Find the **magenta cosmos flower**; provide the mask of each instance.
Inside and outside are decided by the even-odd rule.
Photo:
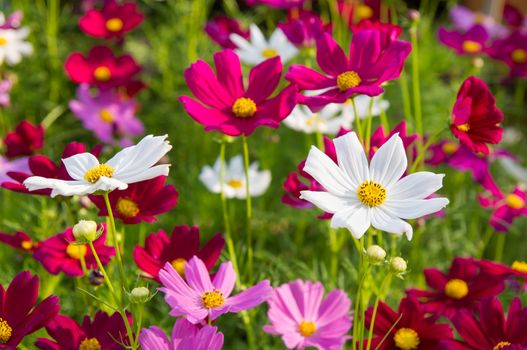
[[[178,199],[178,193],[173,185],[165,185],[166,176],[160,176],[158,177],[129,185],[127,189],[123,190],[115,190],[109,193],[110,202],[114,216],[120,219],[126,224],[137,224],[144,221],[150,223],[157,220],[156,216],[167,212],[171,210],[176,206]],[[91,195],[89,197],[94,204],[99,208],[98,216],[109,216],[103,196]]]
[[[225,338],[221,332],[217,332],[217,328],[209,325],[206,325],[201,328],[191,323],[184,318],[178,318],[175,323],[170,339],[166,335],[163,330],[155,326],[142,329],[139,338],[139,342],[142,348],[146,350],[221,350]]]
[[[185,276],[185,263],[195,256],[201,259],[209,272],[214,267],[218,260],[224,247],[225,242],[220,232],[215,235],[200,249],[200,237],[199,228],[196,226],[181,225],[174,228],[170,237],[162,230],[151,234],[146,238],[144,247],[137,245],[134,250],[134,261],[146,276],[160,282],[159,277],[159,272],[167,262],[171,264],[178,273],[184,278]]]
[[[62,272],[68,276],[77,277],[85,275],[82,269],[81,259],[84,258],[87,269],[97,269],[97,263],[91,250],[87,244],[81,245],[74,244],[75,238],[73,235],[72,228],[68,228],[64,232],[51,237],[46,240],[41,242],[39,249],[33,255],[49,273],[56,275]],[[106,224],[102,224],[103,230],[102,235],[92,243],[103,265],[107,265],[115,254],[115,248],[105,245],[106,235]]]
[[[325,33],[320,36],[316,43],[317,51],[317,62],[325,75],[305,66],[297,65],[292,65],[284,78],[295,84],[301,90],[317,90],[326,89],[323,94],[306,97],[304,102],[312,109],[317,110],[330,103],[342,103],[357,94],[365,94],[372,97],[381,94],[384,90],[380,85],[384,82],[398,78],[403,68],[405,60],[411,50],[411,44],[400,40],[393,40],[382,46],[383,33],[378,30],[362,30],[355,34],[351,42],[349,58],[345,54],[343,50],[329,34]]]
[[[74,349],[85,350],[114,350],[127,349],[121,344],[128,344],[128,340],[126,327],[120,314],[116,312],[110,316],[102,311],[97,311],[92,321],[88,315],[84,317],[82,324],[78,324],[76,321],[65,315],[57,315],[46,327],[47,332],[52,339],[38,338],[35,344],[36,347],[43,350],[70,350]],[[128,322],[132,325],[132,320],[131,315],[128,315]]]
[[[492,209],[494,210],[490,218],[490,224],[496,231],[503,232],[508,232],[515,219],[522,217],[527,217],[527,212],[526,201],[527,193],[521,187],[517,187],[509,194],[498,193],[494,196],[490,197],[483,195],[478,195],[478,200],[483,208]]]
[[[489,55],[494,58],[503,62],[509,67],[510,71],[509,75],[512,77],[527,77],[527,33],[518,31],[515,31],[505,39],[495,40],[488,51]]]
[[[319,349],[341,349],[343,345],[350,337],[346,335],[351,327],[350,307],[352,302],[342,290],[332,290],[324,299],[324,286],[319,282],[296,280],[276,288],[272,297],[268,301],[269,305],[268,318],[272,324],[264,326],[264,331],[270,334],[280,335],[288,349],[302,349],[308,347],[315,347]]]
[[[288,9],[298,7],[302,7],[306,0],[245,0],[246,4],[250,6],[263,5],[279,9]]]
[[[32,277],[29,271],[23,271],[14,277],[7,290],[0,284],[0,326],[0,349],[17,349],[17,347],[24,337],[47,325],[49,321],[55,317],[59,311],[59,298],[55,296],[49,296],[37,304],[39,284],[39,279],[36,275]]]
[[[244,88],[240,62],[239,57],[231,50],[224,50],[214,55],[216,75],[205,61],[198,60],[185,70],[185,79],[188,86],[193,95],[208,107],[186,96],[179,97],[188,114],[199,123],[205,126],[205,131],[216,130],[231,136],[249,135],[260,125],[277,128],[280,122],[288,116],[296,104],[296,88],[290,85],[273,98],[268,98],[278,86],[282,71],[282,64],[279,57],[270,58],[252,68],[249,75],[248,89]]]
[[[449,31],[444,28],[439,28],[438,35],[439,41],[446,46],[452,48],[458,55],[475,55],[484,53],[488,45],[489,35],[483,26],[476,25],[466,32]]]
[[[283,32],[289,41],[298,47],[310,47],[315,46],[316,41],[320,35],[326,32],[331,34],[332,30],[332,26],[330,23],[325,24],[320,17],[315,12],[307,10],[299,10],[301,11],[291,12],[288,15],[288,21],[284,23],[279,23],[278,26]]]
[[[454,348],[448,346],[448,340],[453,339],[453,334],[452,330],[448,324],[437,324],[437,317],[429,315],[416,299],[407,297],[401,300],[398,311],[392,310],[385,302],[380,302],[378,307],[373,330],[374,336],[371,348],[381,350],[454,350]],[[373,312],[373,308],[369,308],[366,313],[366,329],[370,329]]]
[[[0,29],[16,29],[20,27],[21,22],[23,18],[23,14],[22,11],[15,11],[6,18],[4,14],[0,14]]]
[[[452,120],[450,128],[454,136],[463,144],[471,150],[476,153],[480,152],[486,155],[490,153],[487,143],[496,144],[501,140],[503,129],[499,124],[503,119],[503,113],[497,108],[494,97],[485,82],[473,76],[471,76],[464,81],[459,90],[452,112]]]
[[[502,37],[507,34],[507,29],[502,25],[496,22],[496,20],[492,17],[480,12],[475,12],[468,8],[460,5],[455,5],[450,11],[449,16],[455,28],[458,29],[462,32],[466,32],[477,25],[483,26],[486,31],[488,32],[491,37]]]
[[[34,125],[30,122],[26,120],[22,120],[16,127],[14,131],[8,132],[4,138],[3,142],[7,149],[6,154],[7,158],[12,158],[22,156],[29,156],[34,154],[35,152],[43,147],[44,139],[44,128],[40,125]]]
[[[122,38],[125,33],[129,32],[138,26],[143,20],[143,15],[138,11],[137,6],[134,2],[127,2],[120,4],[115,0],[106,0],[101,10],[92,9],[88,10],[84,16],[80,19],[79,24],[80,28],[88,35],[97,38],[109,39],[112,38]]]
[[[11,103],[10,94],[11,89],[13,85],[13,82],[11,78],[7,77],[7,78],[0,79],[0,107],[9,107]]]
[[[82,121],[84,128],[92,131],[102,142],[109,143],[122,139],[122,143],[128,146],[130,142],[129,138],[135,136],[141,135],[145,132],[142,122],[135,117],[135,112],[137,108],[136,102],[132,99],[123,99],[119,94],[112,90],[101,90],[94,96],[90,91],[89,85],[85,84],[81,84],[77,90],[77,100],[70,101],[69,106],[72,111],[77,118]]]
[[[95,46],[90,51],[86,58],[81,52],[74,52],[68,57],[65,63],[65,70],[72,81],[78,84],[84,83],[97,86],[102,89],[106,89],[121,86],[125,86],[129,84],[134,75],[140,72],[142,68],[135,61],[132,56],[127,54],[117,57],[113,53],[111,49],[105,46]]]
[[[416,297],[423,303],[424,310],[437,316],[442,315],[451,318],[455,315],[458,310],[465,309],[471,311],[475,310],[480,301],[486,298],[496,296],[502,292],[504,288],[503,278],[488,274],[485,270],[481,269],[478,263],[474,259],[457,257],[453,261],[450,269],[448,273],[444,273],[434,268],[428,268],[424,270],[425,279],[429,287],[433,289],[432,291],[424,290],[412,289],[407,292],[409,296]]]
[[[230,34],[236,34],[240,36],[245,39],[249,39],[249,30],[242,28],[238,20],[230,17],[224,16],[217,16],[211,20],[206,23],[204,30],[212,40],[222,47],[228,49],[234,49],[237,47],[230,39]]]
[[[256,307],[267,300],[273,291],[268,280],[264,280],[234,296],[230,296],[235,284],[236,276],[231,262],[222,263],[212,281],[205,265],[202,260],[195,256],[184,265],[186,282],[170,263],[166,263],[164,268],[159,273],[159,277],[163,286],[159,290],[165,293],[165,300],[171,308],[170,316],[185,316],[190,323],[197,324],[214,320],[221,315],[228,312],[236,313]]]
[[[40,242],[34,241],[26,232],[19,231],[14,234],[11,234],[0,232],[0,242],[1,242],[11,247],[23,252],[33,254],[40,246]]]

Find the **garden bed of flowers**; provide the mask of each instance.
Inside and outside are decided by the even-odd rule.
[[[527,14],[507,1],[495,1],[491,12],[454,1],[350,0],[72,0],[16,0],[0,2],[0,39],[0,349],[89,350],[349,349],[363,350],[527,350],[527,243],[527,141]]]

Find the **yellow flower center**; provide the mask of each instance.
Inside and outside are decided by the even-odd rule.
[[[463,132],[468,132],[470,130],[470,126],[469,123],[464,123],[466,124],[458,125],[456,126],[458,130],[462,131]]]
[[[236,100],[232,107],[232,111],[236,117],[245,118],[252,117],[256,113],[257,109],[256,103],[251,99],[249,98],[241,97]]]
[[[27,241],[22,241],[21,243],[21,247],[25,250],[30,250],[33,246],[33,242],[30,240],[25,240]]]
[[[92,183],[96,183],[100,178],[101,177],[112,177],[114,171],[113,167],[110,166],[106,164],[100,164],[90,169],[85,173],[84,178],[87,182]]]
[[[204,293],[201,298],[202,304],[205,308],[210,309],[221,307],[224,303],[225,300],[222,292],[217,290],[212,290],[214,291],[206,292]]]
[[[368,19],[372,17],[374,13],[373,9],[370,7],[364,4],[359,4],[357,7],[357,14],[358,18],[363,19]]]
[[[415,330],[408,328],[400,328],[396,333],[393,338],[396,346],[400,349],[405,350],[414,350],[418,348],[420,341],[418,334]]]
[[[513,270],[523,273],[527,273],[527,263],[522,261],[514,261],[511,267],[512,267]]]
[[[479,12],[475,13],[474,21],[479,24],[483,23],[486,17],[483,13]]]
[[[184,268],[186,261],[185,259],[181,258],[177,258],[171,262],[171,264],[180,276],[183,277],[185,276],[185,272]]]
[[[520,64],[527,62],[527,51],[523,49],[516,49],[512,52],[511,56],[513,61]]]
[[[117,18],[112,18],[106,21],[106,28],[107,30],[112,32],[116,32],[120,31],[123,27],[123,22],[121,19]]]
[[[361,79],[358,74],[354,71],[347,71],[337,76],[337,84],[339,88],[341,91],[345,91],[349,89],[357,86],[361,83]]]
[[[271,48],[267,48],[261,51],[261,55],[265,58],[271,58],[277,56],[278,56],[278,52],[275,49]]]
[[[466,282],[460,279],[452,279],[447,282],[444,288],[444,293],[450,298],[455,299],[459,299],[457,300],[464,298],[469,292],[469,288]]]
[[[0,344],[4,344],[8,342],[10,339],[12,335],[12,329],[9,325],[4,319],[0,317]]]
[[[506,204],[510,207],[514,209],[522,209],[524,206],[525,208],[525,200],[524,200],[519,196],[515,194],[509,194],[506,198]]]
[[[243,182],[239,180],[233,179],[226,182],[228,183],[226,184],[235,189],[239,189],[242,188],[243,184]]]
[[[303,321],[299,324],[298,329],[301,335],[305,337],[309,337],[313,335],[314,334],[316,330],[316,326],[314,322],[310,321],[306,322],[307,321]]]
[[[93,73],[96,80],[104,82],[109,80],[111,78],[111,74],[110,69],[104,66],[98,66],[94,71],[94,73]]]
[[[357,194],[360,201],[364,204],[371,207],[375,207],[382,204],[386,199],[386,190],[380,184],[370,180],[362,183],[357,190]]]
[[[112,123],[114,119],[112,114],[106,109],[102,109],[99,113],[99,117],[102,118],[100,119],[107,123]]]
[[[457,151],[457,149],[460,147],[454,142],[447,142],[442,145],[442,151],[445,153],[450,155]]]
[[[95,338],[86,338],[81,342],[79,346],[79,350],[100,350],[102,349],[100,344],[98,340]]]
[[[0,37],[0,46],[4,46],[7,45],[8,42],[6,38],[2,37]]]
[[[71,258],[79,260],[83,257],[85,257],[87,252],[87,248],[86,245],[79,245],[69,244],[66,249],[66,254]]]
[[[116,205],[116,210],[117,210],[119,214],[126,218],[131,218],[136,216],[139,214],[140,210],[137,204],[133,201],[127,198],[119,198]]]
[[[482,48],[481,44],[475,41],[469,40],[465,40],[462,45],[464,51],[468,53],[475,53],[480,52]]]
[[[513,345],[509,342],[505,341],[502,341],[498,343],[494,346],[493,350],[499,350],[511,345]]]

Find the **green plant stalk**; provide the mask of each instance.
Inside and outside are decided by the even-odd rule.
[[[363,133],[360,118],[358,117],[357,108],[354,99],[352,98],[351,100],[354,113],[357,132],[359,139],[362,143],[364,141],[363,137]]]
[[[49,0],[47,8],[48,12],[47,14],[46,31],[48,55],[49,55],[50,73],[51,77],[50,82],[50,93],[49,97],[51,102],[58,102],[60,91],[60,81],[56,78],[61,76],[57,73],[61,65],[58,48],[58,37],[60,13],[60,0]]]
[[[416,131],[421,137],[417,140],[417,144],[419,153],[424,153],[423,146],[423,141],[422,137],[423,133],[423,125],[421,105],[420,87],[419,64],[418,33],[417,23],[413,22],[410,30],[412,47],[411,55],[412,77],[413,101],[414,99],[415,125]],[[422,157],[418,163],[417,161],[419,169],[423,165],[424,159]]]
[[[362,344],[364,324],[362,296],[363,283],[367,274],[368,267],[365,263],[364,256],[364,237],[362,237],[358,240],[354,239],[357,248],[359,260],[359,282],[357,287],[357,291],[355,297],[355,305],[353,323],[353,349],[357,350],[357,344],[359,344],[359,349],[362,350],[363,344]]]
[[[331,282],[333,286],[336,286],[336,282],[338,269],[338,256],[339,246],[336,234],[337,233],[335,229],[331,227],[329,222],[327,223],[329,235],[330,267],[329,265],[330,276]]]
[[[382,291],[385,290],[385,285],[391,281],[391,276],[388,272],[388,274],[386,274],[381,283],[380,289],[378,290],[376,294],[377,294],[373,309],[370,325],[367,344],[366,350],[370,350],[371,348],[372,341],[373,337],[373,333],[377,312],[379,303],[382,297]]]
[[[502,262],[503,260],[503,255],[505,246],[505,242],[506,234],[501,233],[497,235],[495,250],[495,255],[494,260],[498,262]]]
[[[243,150],[244,164],[245,177],[246,197],[246,224],[247,246],[247,271],[249,278],[249,282],[252,283],[253,279],[253,242],[251,222],[252,218],[252,205],[250,191],[249,166],[249,153],[247,139],[245,135],[242,135]]]
[[[370,151],[371,131],[372,127],[372,114],[373,102],[373,98],[371,98],[370,101],[368,111],[367,123],[366,128],[366,136],[365,134],[366,142],[365,140],[366,153],[367,157],[369,157]]]

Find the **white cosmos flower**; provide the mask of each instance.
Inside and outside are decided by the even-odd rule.
[[[18,64],[21,60],[23,56],[28,56],[33,52],[33,48],[31,44],[25,41],[25,40],[29,34],[29,28],[24,27],[19,29],[0,29],[0,65],[7,61],[7,64],[12,65]]]
[[[224,168],[224,190],[226,198],[232,198],[245,199],[247,194],[246,189],[246,180],[243,163],[243,157],[239,155],[232,158]],[[258,171],[258,162],[253,162],[249,167],[249,188],[251,197],[256,197],[262,195],[269,187],[271,180],[271,174],[269,170]],[[218,158],[213,166],[204,166],[199,176],[200,181],[213,193],[221,193],[220,173],[221,167],[220,159]]]
[[[272,34],[268,42],[259,28],[255,24],[251,24],[250,29],[250,41],[234,33],[230,35],[230,39],[238,48],[234,50],[239,55],[241,61],[247,64],[254,65],[258,64],[271,57],[280,56],[283,64],[295,56],[298,52],[297,48],[289,41],[281,29],[277,28]]]
[[[90,153],[81,153],[62,160],[68,173],[73,180],[65,180],[53,179],[35,176],[29,178],[24,181],[24,185],[31,191],[49,188],[52,189],[51,198],[58,195],[67,196],[92,194],[97,191],[111,191],[115,189],[123,190],[127,188],[129,184],[151,179],[163,175],[168,175],[170,164],[155,165],[172,147],[166,140],[167,136],[157,136],[147,135],[136,145],[125,148],[105,163],[99,163],[98,159]]]
[[[527,169],[523,168],[516,160],[508,157],[500,157],[499,160],[500,163],[504,169],[510,176],[514,178],[519,182],[523,184],[527,184]]]
[[[401,138],[396,133],[374,155],[369,165],[363,148],[355,133],[351,132],[334,140],[338,163],[337,165],[325,154],[315,147],[310,150],[304,170],[319,182],[328,191],[301,191],[301,197],[327,212],[334,214],[331,220],[331,226],[335,228],[346,227],[356,239],[362,237],[370,226],[380,230],[400,235],[405,233],[408,239],[412,239],[413,227],[402,219],[415,219],[438,211],[447,205],[449,201],[445,198],[425,199],[442,187],[443,174],[436,174],[429,172],[416,172],[401,179],[407,168],[407,159]]]

